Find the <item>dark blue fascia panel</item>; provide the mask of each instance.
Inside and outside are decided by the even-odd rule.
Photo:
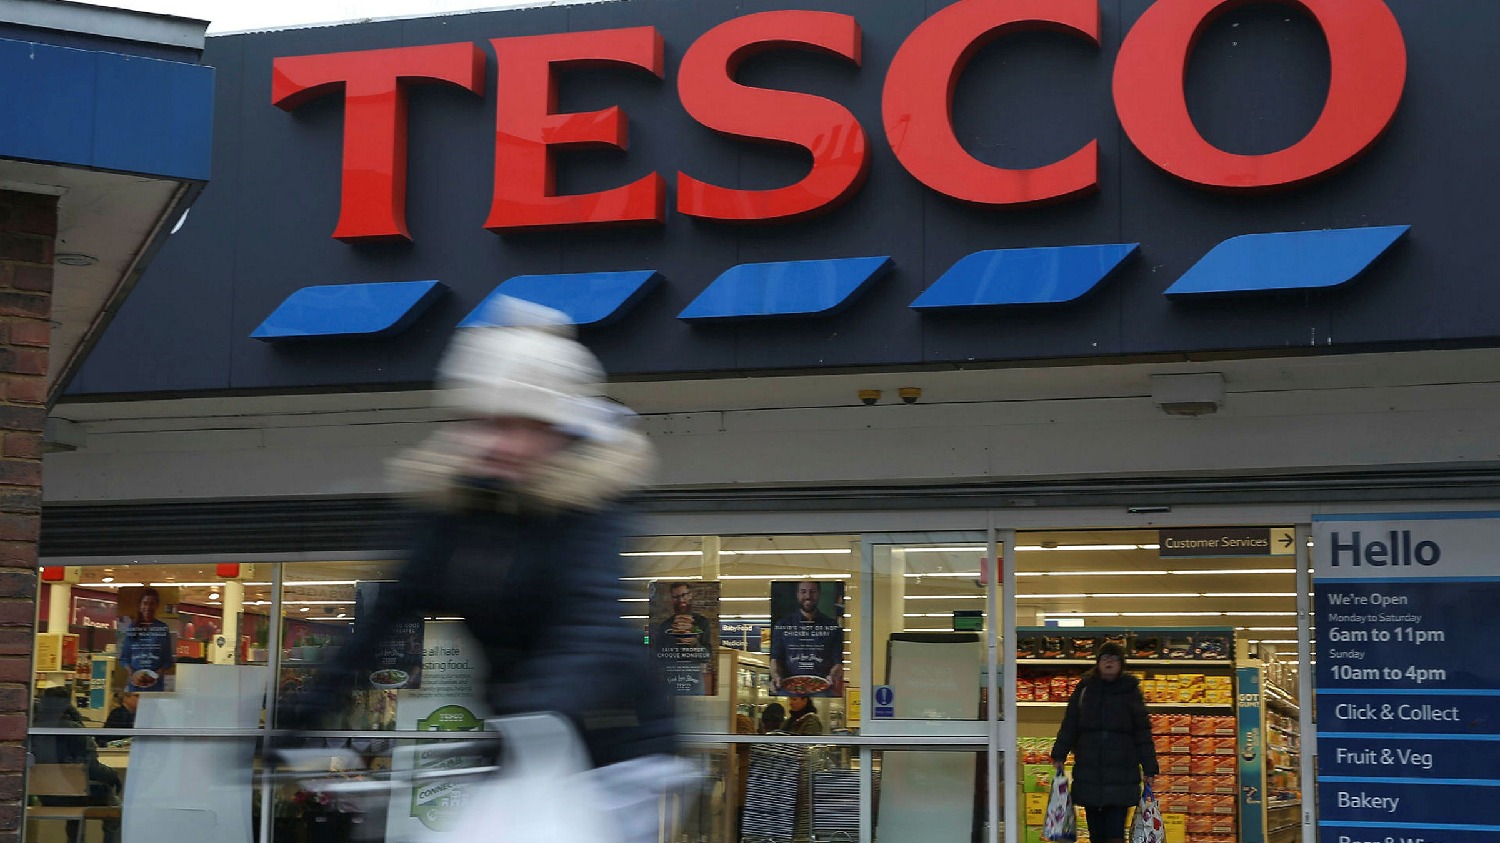
[[[0,142],[0,157],[117,171],[189,181],[207,181],[210,174],[214,69],[200,65],[68,48],[32,42],[0,39]]]

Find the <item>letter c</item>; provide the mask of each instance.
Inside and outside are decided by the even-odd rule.
[[[1286,149],[1263,155],[1240,155],[1220,150],[1201,137],[1188,112],[1183,81],[1191,52],[1199,36],[1214,20],[1243,0],[1158,0],[1143,13],[1121,45],[1113,78],[1113,96],[1124,132],[1144,156],[1169,173],[1202,186],[1238,190],[1290,187],[1332,172],[1359,156],[1378,139],[1393,117],[1403,91],[1406,71],[1406,49],[1399,25],[1383,0],[1282,0],[1309,12],[1321,27],[1329,49],[1331,70],[1328,96],[1320,117],[1305,137]]]
[[[1092,141],[1065,159],[1033,169],[1003,169],[976,160],[961,145],[952,126],[952,101],[955,88],[968,62],[984,46],[1005,33],[1028,29],[1050,29],[1084,37],[1097,45],[1099,40],[1099,10],[1097,0],[960,0],[933,15],[914,30],[895,54],[887,72],[882,105],[885,133],[899,161],[913,177],[934,190],[957,199],[983,205],[1019,205],[1061,200],[1093,190],[1097,185],[1097,141]]]

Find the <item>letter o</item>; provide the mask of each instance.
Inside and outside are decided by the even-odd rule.
[[[1389,125],[1403,92],[1406,70],[1406,49],[1399,25],[1383,0],[1283,0],[1312,14],[1323,32],[1330,52],[1331,72],[1327,100],[1318,120],[1305,137],[1281,151],[1259,155],[1239,155],[1219,149],[1203,139],[1189,116],[1183,81],[1189,57],[1199,36],[1215,19],[1244,0],[1158,0],[1144,12],[1122,43],[1113,78],[1113,96],[1124,132],[1143,155],[1164,170],[1187,181],[1213,188],[1248,190],[1294,186],[1336,170],[1366,151]]]

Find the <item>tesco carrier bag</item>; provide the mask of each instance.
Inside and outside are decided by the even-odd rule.
[[[1076,814],[1072,797],[1070,783],[1062,770],[1058,769],[1054,774],[1042,832],[1043,838],[1050,841],[1061,841],[1071,843],[1077,839]]]
[[[1140,802],[1136,809],[1131,835],[1131,843],[1165,843],[1165,828],[1159,804],[1154,795],[1151,786],[1146,784]]]

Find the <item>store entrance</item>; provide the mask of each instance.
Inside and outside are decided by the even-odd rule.
[[[1038,841],[1052,772],[1051,754],[1078,686],[1098,673],[1101,653],[1123,653],[1125,673],[1137,680],[1148,710],[1150,738],[1161,771],[1154,785],[1173,843],[1283,843],[1299,837],[1299,711],[1297,705],[1297,533],[1292,527],[1019,532],[1015,547],[1016,617],[1015,641],[1018,778],[1027,827],[1018,840]],[[1070,762],[1088,752],[1075,741]],[[1087,824],[1079,817],[1080,839],[1087,839]],[[1076,741],[1072,725],[1061,733]]]

